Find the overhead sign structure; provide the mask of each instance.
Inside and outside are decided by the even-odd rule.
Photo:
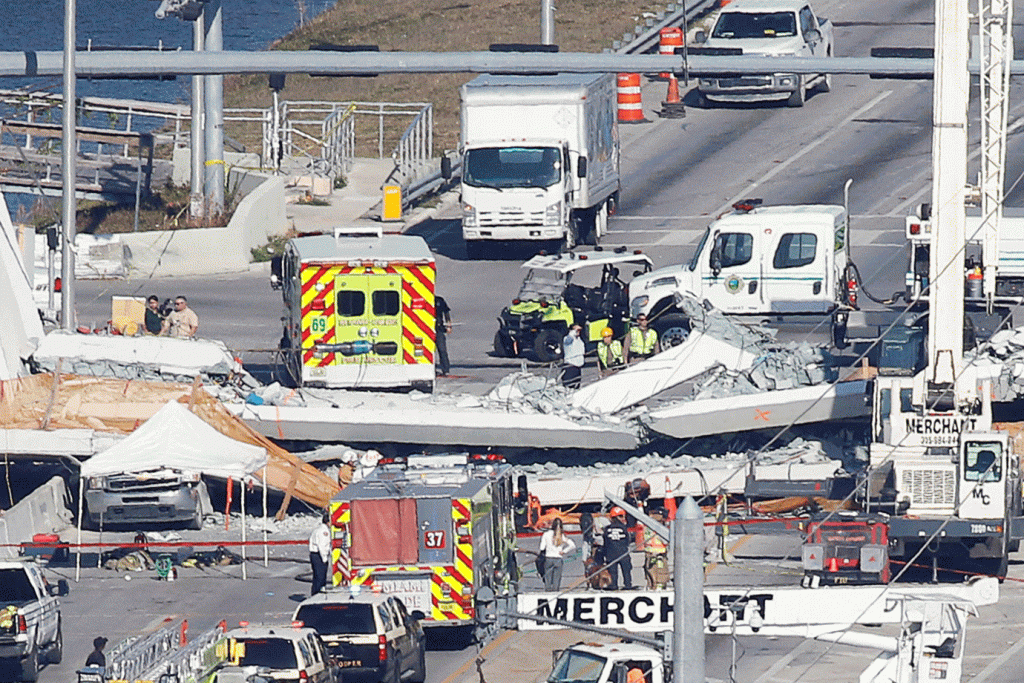
[[[998,580],[986,576],[967,584],[935,586],[899,587],[878,585],[825,587],[811,590],[797,587],[749,587],[706,589],[704,593],[704,625],[706,634],[732,634],[734,630],[737,635],[796,635],[814,637],[856,624],[903,623],[906,619],[906,604],[911,601],[945,601],[979,606],[993,604],[998,600]],[[614,593],[585,593],[571,594],[541,593],[523,594],[518,597],[518,612],[631,632],[660,632],[673,630],[673,591],[622,591]],[[519,619],[519,630],[555,629],[563,626]]]

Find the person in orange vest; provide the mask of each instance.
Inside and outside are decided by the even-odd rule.
[[[650,529],[644,526],[642,548],[645,555],[645,573],[647,580],[647,588],[654,590],[666,589],[668,581],[668,564],[667,557],[668,547],[666,541]],[[650,517],[659,522],[664,523],[666,516],[664,510],[658,509],[650,511]]]

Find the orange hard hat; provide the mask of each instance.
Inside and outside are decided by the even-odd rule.
[[[601,335],[602,337],[607,336],[612,336],[614,335],[614,331],[610,327],[606,327],[602,329]]]
[[[609,512],[609,516],[614,518],[615,517],[625,517],[625,511],[620,507],[616,506],[611,508]]]

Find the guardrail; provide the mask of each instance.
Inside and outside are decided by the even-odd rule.
[[[658,46],[660,39],[660,30],[667,27],[678,26],[684,21],[686,26],[692,21],[718,6],[720,0],[698,0],[690,4],[685,3],[681,4],[671,3],[667,5],[665,10],[658,13],[657,18],[651,18],[644,27],[637,26],[632,34],[624,34],[622,41],[614,41],[612,51],[623,54],[645,53]]]

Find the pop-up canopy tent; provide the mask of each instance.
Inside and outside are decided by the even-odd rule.
[[[267,491],[265,477],[268,454],[265,448],[241,442],[224,435],[175,400],[166,404],[147,421],[125,438],[104,451],[92,457],[81,466],[79,491],[78,530],[80,544],[83,514],[84,482],[88,477],[126,473],[140,473],[168,468],[212,476],[228,480],[255,481],[254,473],[263,470],[263,491]],[[245,551],[245,524],[242,520],[243,558]],[[243,512],[245,508],[245,493],[247,486],[241,486]],[[264,518],[268,514],[264,494]]]

